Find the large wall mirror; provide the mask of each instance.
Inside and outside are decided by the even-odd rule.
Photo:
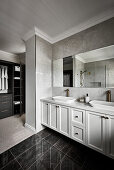
[[[64,58],[58,59],[53,61],[53,86],[56,87],[76,87],[95,88],[103,88],[107,87],[114,88],[114,45],[113,45],[111,46],[110,46],[87,52],[76,55],[70,56],[68,56]]]

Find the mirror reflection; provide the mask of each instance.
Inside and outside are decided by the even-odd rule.
[[[93,88],[97,88],[114,87],[114,45],[91,51],[87,52],[72,56],[66,57],[62,59],[54,60],[53,63],[53,86],[58,87],[82,87]]]
[[[73,60],[72,56],[64,58],[63,59],[63,86],[66,87],[73,87]]]

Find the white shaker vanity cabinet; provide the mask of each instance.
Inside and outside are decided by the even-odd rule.
[[[42,108],[42,125],[46,126],[64,135],[93,149],[110,157],[114,159],[114,112],[110,112],[102,110],[97,110],[89,106],[83,104],[80,105],[75,102],[74,104],[69,104],[60,102],[56,102],[52,100],[44,99],[41,100]]]
[[[108,156],[113,158],[114,160],[114,116],[109,116],[111,115],[104,114],[93,112],[87,111],[86,114],[86,129],[87,145],[88,146],[98,151],[107,155]]]
[[[54,130],[55,130],[67,136],[70,136],[70,124],[68,123],[70,123],[69,119],[70,121],[69,115],[70,117],[70,108],[68,107],[55,104],[52,103],[42,102],[42,124],[51,128]]]
[[[99,113],[91,112],[87,111],[86,114],[86,139],[87,139],[86,141],[88,146],[102,153],[106,152],[105,151],[105,134],[106,136],[105,131],[106,125],[104,117],[105,117],[105,116]]]

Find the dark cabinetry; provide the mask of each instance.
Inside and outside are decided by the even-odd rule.
[[[2,91],[0,91],[0,119],[3,118],[17,114],[21,114],[25,113],[25,65],[12,63],[10,62],[0,61],[0,64],[4,66],[7,66],[8,70],[8,86],[7,93],[2,93]]]
[[[0,94],[0,119],[11,116],[13,115],[12,108],[12,94]]]
[[[25,67],[26,66],[22,65],[15,64],[13,70],[14,70],[13,75],[14,75],[13,78],[13,110],[14,114],[21,114],[25,113]]]

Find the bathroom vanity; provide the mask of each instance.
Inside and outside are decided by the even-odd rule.
[[[42,125],[43,125],[52,129],[64,135],[93,149],[114,159],[114,111],[103,110],[103,107],[102,109],[98,109],[94,108],[87,104],[75,102],[69,103],[60,101],[56,101],[52,98],[47,98],[49,99],[41,99],[42,115]]]

